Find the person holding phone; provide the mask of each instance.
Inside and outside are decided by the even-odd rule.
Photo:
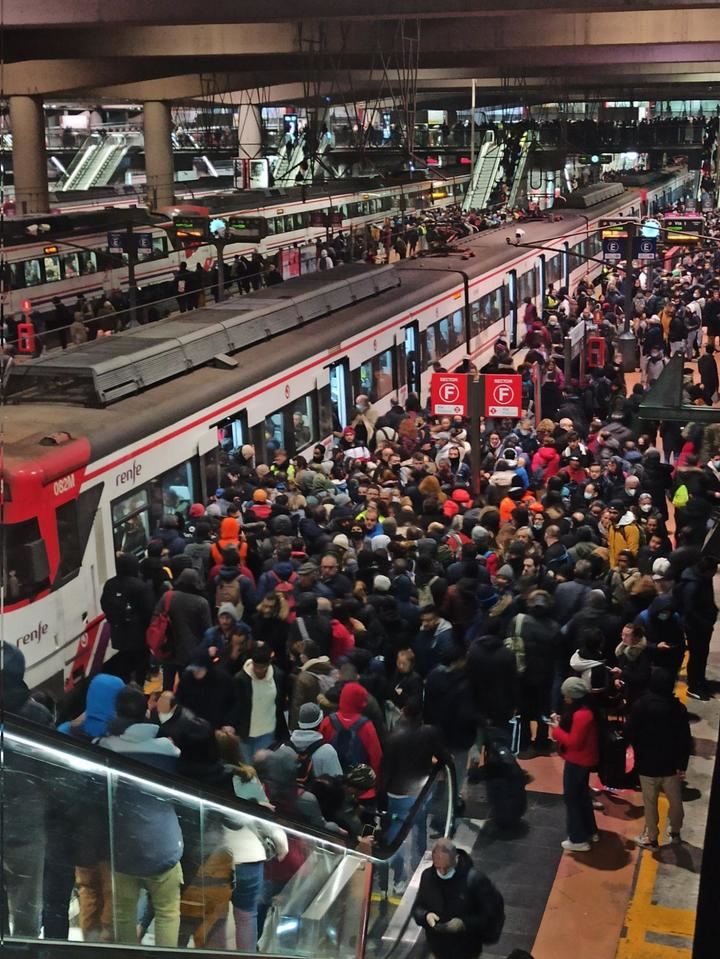
[[[561,843],[566,852],[590,852],[591,843],[599,840],[589,787],[589,778],[591,770],[597,767],[599,759],[599,742],[597,705],[584,680],[578,677],[571,677],[562,682],[561,691],[565,705],[561,716],[554,714],[550,717],[549,724],[552,738],[558,745],[559,751],[565,761],[563,775],[563,794],[566,807],[568,838]]]

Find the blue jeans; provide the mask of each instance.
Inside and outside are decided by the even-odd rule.
[[[390,820],[386,835],[387,842],[391,843],[402,829],[418,797],[409,796],[388,796],[388,812]],[[411,843],[411,868],[413,872],[421,861],[427,846],[427,814],[429,802],[429,796],[417,812],[413,826],[408,837]],[[404,878],[405,866],[405,851],[402,845],[391,861],[391,865],[396,881],[400,881]]]
[[[240,863],[235,865],[235,886],[232,896],[232,901],[234,912],[236,943],[236,949],[240,952],[255,952],[257,948],[258,934],[258,905],[263,884],[264,862],[252,862],[250,863]]]
[[[590,842],[597,829],[589,787],[590,769],[565,761],[563,776],[563,791],[566,808],[568,838],[574,843]]]
[[[239,744],[245,763],[252,764],[254,755],[259,751],[265,749],[269,749],[275,738],[274,733],[270,733],[253,737],[249,736]]]

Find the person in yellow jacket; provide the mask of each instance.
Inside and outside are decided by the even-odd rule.
[[[616,568],[618,564],[618,557],[623,550],[629,550],[636,558],[640,547],[640,531],[634,515],[631,511],[625,512],[623,503],[619,500],[610,502],[609,512],[610,524],[607,535],[608,543],[610,568]]]

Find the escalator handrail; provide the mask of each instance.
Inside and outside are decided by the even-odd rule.
[[[453,766],[437,766],[423,787],[395,839],[389,844],[372,845],[372,853],[362,846],[357,849],[352,838],[290,819],[259,804],[230,795],[210,785],[199,785],[192,780],[176,773],[159,772],[150,765],[43,727],[15,715],[6,714],[0,723],[0,744],[7,733],[30,745],[69,755],[98,767],[105,773],[117,772],[147,784],[161,791],[195,803],[206,802],[230,812],[238,812],[300,834],[306,838],[314,838],[325,844],[375,862],[386,862],[397,852],[413,827],[415,817],[426,801],[439,772],[444,772],[450,785],[452,802],[448,802],[446,832],[451,829],[455,792],[455,775]]]

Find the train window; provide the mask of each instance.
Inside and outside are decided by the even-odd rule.
[[[370,359],[361,365],[358,371],[359,375],[358,392],[367,394],[370,398],[373,403],[393,391],[393,372],[392,349],[388,349]]]
[[[561,254],[556,254],[548,259],[546,263],[546,284],[548,285],[556,283],[561,279],[562,267],[561,258]]]
[[[442,358],[449,353],[451,348],[450,337],[450,318],[446,317],[434,324],[436,331],[436,348],[438,357]]]
[[[150,539],[149,505],[148,494],[145,489],[139,489],[126,496],[119,499],[114,502],[111,509],[113,528],[113,537],[115,550],[141,555]]]
[[[272,217],[268,217],[266,223],[267,221],[267,231],[268,235],[275,235],[276,231],[276,218]]]
[[[13,263],[7,265],[7,273],[5,280],[10,289],[17,289],[25,287],[25,263]]]
[[[58,507],[56,512],[58,536],[58,540],[60,547],[60,561],[58,573],[61,579],[77,572],[82,563],[83,550],[78,525],[78,503],[75,499]]]
[[[70,254],[66,254],[61,257],[62,269],[64,274],[64,278],[68,279],[77,277],[79,274],[79,267],[78,256],[75,252]]]
[[[153,529],[159,524],[165,515],[178,513],[185,517],[194,500],[194,485],[191,464],[189,460],[171,469],[150,482],[150,513]]]
[[[464,311],[461,309],[455,311],[450,318],[450,335],[451,349],[456,349],[465,344],[465,334]]]
[[[274,413],[266,417],[264,423],[264,436],[266,461],[271,463],[278,449],[284,449],[291,455],[317,440],[314,413],[314,394],[306,394]]]
[[[536,294],[536,272],[534,268],[519,276],[517,280],[518,298],[520,304],[528,297],[534,298]]]
[[[437,360],[439,355],[437,349],[435,326],[430,326],[423,332],[422,339],[423,365],[426,370],[431,364]]]
[[[43,281],[41,268],[41,264],[39,260],[29,260],[24,262],[24,285],[27,287],[41,285]]]
[[[7,601],[11,603],[30,598],[49,585],[49,566],[45,544],[40,535],[39,523],[36,517],[22,522],[0,526],[0,539],[5,559],[3,571],[3,584]]]
[[[483,330],[482,322],[481,305],[481,301],[478,300],[471,304],[471,334],[473,337],[478,335]]]
[[[44,256],[44,263],[46,282],[55,282],[61,280],[60,258],[57,256]]]
[[[295,451],[301,450],[316,440],[314,425],[313,404],[313,394],[308,394],[291,405],[293,441],[293,447]]]

